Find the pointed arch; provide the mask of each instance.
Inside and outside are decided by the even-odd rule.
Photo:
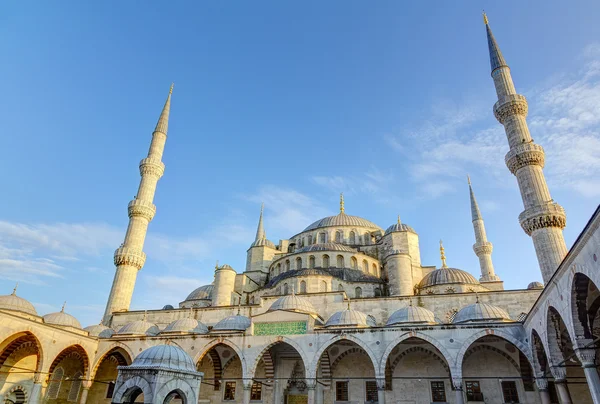
[[[553,306],[549,304],[547,311],[546,328],[546,342],[548,349],[549,357],[551,362],[551,366],[556,366],[564,361],[566,356],[563,347],[569,346],[573,347],[573,340],[570,334],[569,329],[559,311]]]
[[[139,376],[135,376],[127,380],[122,384],[116,388],[113,397],[112,402],[121,404],[125,400],[129,398],[128,395],[137,389],[141,390],[144,395],[145,400],[152,398],[152,389],[149,383],[143,378]]]
[[[68,356],[72,356],[78,358],[82,364],[84,375],[88,374],[89,368],[89,359],[87,354],[84,348],[80,344],[76,344],[68,347],[62,350],[55,358],[50,366],[48,373],[51,374],[61,361]]]
[[[131,364],[134,357],[133,353],[127,345],[117,342],[105,348],[101,354],[97,355],[97,359],[92,367],[90,375],[90,379],[94,379],[99,368],[103,361],[113,354],[119,354],[115,356],[120,366],[126,366]]]
[[[208,354],[213,364],[215,382],[218,381],[222,376],[223,366],[219,355],[214,348],[219,345],[225,346],[233,350],[240,360],[242,369],[242,375],[246,374],[247,368],[246,360],[240,348],[236,344],[229,340],[224,338],[218,338],[207,344],[194,358],[194,362],[198,367],[201,360]],[[220,386],[220,383],[215,383],[215,389],[218,390]]]
[[[532,329],[530,339],[532,354],[533,363],[536,377],[544,377],[549,370],[549,364],[548,357],[545,346],[542,339],[536,329]]]
[[[0,367],[4,366],[7,359],[16,351],[25,346],[34,346],[37,352],[36,372],[40,372],[43,367],[44,352],[40,341],[31,331],[21,331],[12,334],[0,343]]]
[[[284,336],[278,336],[277,338],[264,347],[260,352],[254,359],[251,366],[248,370],[248,373],[243,373],[245,378],[253,378],[255,374],[257,367],[265,352],[267,352],[274,346],[280,344],[286,344],[294,348],[301,358],[303,363],[306,370],[311,362],[300,345],[292,339],[288,338]]]
[[[175,392],[179,394],[182,398],[182,402],[185,404],[196,404],[198,400],[195,393],[193,388],[188,382],[188,381],[182,378],[174,378],[163,384],[157,392],[155,396],[154,402],[162,404],[165,403],[170,394]]]
[[[317,352],[315,353],[313,361],[307,369],[306,377],[313,380],[316,376],[319,363],[324,351],[334,344],[339,341],[346,340],[354,343],[364,350],[368,355],[373,366],[376,377],[379,377],[378,371],[380,367],[378,358],[369,346],[359,339],[351,335],[345,334],[334,336],[321,344]]]
[[[583,272],[579,271],[574,273],[571,285],[570,321],[573,327],[575,341],[586,340],[591,340],[594,338],[592,329],[594,319],[596,312],[591,310],[592,305],[588,304],[588,299],[591,290],[594,297],[594,292],[598,292],[598,285],[587,275]],[[584,266],[574,266],[572,270],[580,269],[584,269]]]

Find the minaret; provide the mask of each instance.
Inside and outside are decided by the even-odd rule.
[[[469,176],[467,176],[470,195],[470,201],[472,220],[476,241],[472,248],[479,259],[480,263],[481,274],[480,281],[483,282],[491,282],[500,281],[499,277],[495,275],[494,269],[491,256],[493,249],[492,243],[488,241],[484,224],[473,190]]]
[[[551,198],[543,172],[545,156],[543,148],[534,143],[529,131],[526,120],[528,105],[525,97],[516,93],[508,65],[502,55],[490,28],[486,14],[484,14],[490,57],[492,75],[498,99],[494,107],[494,113],[499,122],[504,126],[510,148],[505,158],[506,165],[517,178],[525,210],[518,217],[524,231],[532,238],[544,281],[546,284],[565,256],[567,251],[562,231],[566,224],[566,216],[563,208]]]
[[[153,134],[148,156],[142,160],[139,165],[141,180],[137,194],[128,206],[129,223],[123,244],[114,252],[114,263],[116,267],[116,272],[104,315],[104,324],[109,325],[112,313],[125,311],[129,309],[138,271],[143,267],[146,258],[146,254],[142,251],[149,223],[155,215],[156,208],[153,202],[158,180],[162,177],[165,167],[162,161],[162,157],[167,136],[169,114],[173,85],[171,85],[168,96]]]
[[[266,235],[263,224],[263,218],[264,204],[265,203],[261,204],[261,208],[260,212],[259,221],[256,234],[255,240],[255,244],[260,240],[266,239]]]

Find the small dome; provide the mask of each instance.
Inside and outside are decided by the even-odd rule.
[[[265,238],[261,238],[259,239],[254,241],[251,245],[251,247],[257,247],[264,246],[276,249],[276,247],[274,243],[269,240]]]
[[[89,335],[93,337],[104,338],[110,338],[115,334],[114,330],[101,324],[99,324],[90,326],[84,328],[85,331],[88,331]]]
[[[295,251],[297,253],[311,252],[318,251],[332,251],[347,252],[356,253],[357,251],[356,249],[349,247],[345,245],[331,242],[327,242],[329,243],[324,243],[314,244],[307,246]]]
[[[461,284],[479,284],[475,277],[469,273],[461,269],[444,267],[432,271],[426,275],[421,281],[418,286],[420,289],[436,285],[460,283]]]
[[[316,221],[303,230],[304,232],[321,228],[326,227],[331,227],[348,226],[368,228],[375,229],[380,229],[380,227],[373,223],[367,220],[357,216],[348,215],[342,212],[335,216],[330,216]]]
[[[16,295],[16,286],[12,294],[8,295],[4,295],[0,296],[0,309],[3,310],[19,311],[25,313],[34,315],[38,316],[34,306],[27,300]]]
[[[161,333],[165,333],[176,332],[180,333],[203,334],[207,334],[208,330],[207,326],[195,319],[189,317],[176,320],[169,324]]]
[[[213,326],[212,331],[245,331],[251,325],[251,321],[248,317],[237,314],[237,315],[230,316],[223,319]]]
[[[182,349],[176,346],[162,344],[146,349],[138,355],[130,366],[130,368],[159,368],[178,371],[196,372],[196,367],[191,357]]]
[[[206,285],[199,287],[190,293],[186,299],[185,298],[186,301],[193,300],[212,300],[214,285],[210,284],[211,285]]]
[[[309,314],[316,314],[317,311],[310,301],[305,298],[292,294],[290,295],[286,295],[279,298],[274,302],[272,304],[268,310],[269,312],[276,311],[287,311],[304,313]]]
[[[172,310],[175,308],[171,305],[170,304],[163,306],[162,310]]]
[[[509,322],[513,321],[505,310],[496,306],[489,304],[476,302],[463,308],[457,313],[452,322],[456,324],[476,322]]]
[[[221,270],[225,269],[235,271],[230,265],[226,264],[223,265],[217,268],[219,270]]]
[[[158,335],[160,331],[158,327],[154,324],[146,321],[145,317],[143,320],[139,320],[126,324],[117,331],[117,335],[137,335],[141,336],[143,335],[150,336],[154,336]]]
[[[332,315],[326,322],[325,327],[329,328],[338,327],[373,327],[377,326],[375,318],[360,311],[354,310],[348,308],[348,309],[337,312]]]
[[[410,305],[394,312],[389,318],[386,325],[389,326],[404,324],[437,324],[434,313],[429,310],[422,307],[414,306]]]
[[[396,232],[411,232],[417,234],[415,230],[407,224],[401,223],[399,219],[398,222],[390,226],[386,229],[385,234],[386,235]]]
[[[45,323],[60,326],[70,327],[82,329],[81,325],[77,319],[71,315],[64,312],[65,305],[63,305],[61,311],[44,315],[43,319]]]
[[[527,288],[529,290],[543,289],[544,287],[544,286],[541,282],[535,281],[528,284]]]

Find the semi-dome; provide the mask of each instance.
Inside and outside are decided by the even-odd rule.
[[[389,318],[386,324],[388,326],[398,325],[403,324],[437,324],[434,313],[426,308],[415,306],[411,304],[394,312]]]
[[[192,300],[212,300],[214,285],[210,284],[211,285],[207,285],[201,286],[196,289],[189,294],[185,300],[187,301]]]
[[[328,242],[326,243],[321,243],[309,245],[295,251],[297,253],[312,252],[325,251],[348,252],[355,253],[358,251],[355,249],[345,245],[332,242]]]
[[[316,221],[304,229],[303,232],[309,231],[321,228],[327,227],[331,227],[348,226],[357,227],[368,228],[376,230],[381,228],[375,224],[363,218],[356,216],[348,215],[341,211],[338,215],[326,217],[322,219]]]
[[[64,303],[61,311],[44,315],[43,319],[45,323],[60,326],[77,328],[82,329],[81,325],[77,319],[71,315],[64,312],[65,306]]]
[[[413,228],[406,224],[402,223],[401,222],[399,217],[398,216],[398,221],[386,229],[385,234],[386,235],[396,232],[411,232],[416,234],[416,232]]]
[[[353,310],[348,307],[347,309],[335,313],[326,321],[325,328],[346,327],[373,327],[377,326],[375,318],[362,312],[357,310]]]
[[[475,277],[469,273],[463,270],[455,268],[443,267],[432,271],[423,277],[418,286],[421,289],[433,286],[447,284],[480,284]]]
[[[88,332],[90,336],[100,338],[111,338],[115,333],[115,331],[111,328],[107,327],[102,324],[95,324],[97,325],[92,325],[84,328],[84,330]]]
[[[130,368],[151,368],[172,370],[177,371],[196,372],[196,367],[191,357],[182,349],[176,346],[161,344],[147,349],[140,353],[129,367]]]
[[[247,317],[242,315],[238,314],[227,317],[223,319],[213,326],[212,331],[245,331],[251,324],[251,320]]]
[[[11,295],[4,295],[0,296],[0,310],[6,310],[17,311],[38,316],[34,306],[27,300],[16,295],[16,286]]]
[[[529,290],[543,289],[544,287],[544,286],[541,282],[535,281],[528,284],[527,288]]]
[[[118,335],[136,335],[143,336],[141,335],[151,336],[155,336],[159,334],[160,330],[157,325],[146,321],[146,315],[144,315],[144,319],[135,321],[126,324],[117,331]]]
[[[452,322],[456,324],[479,322],[509,322],[513,321],[505,310],[499,307],[485,303],[480,303],[477,299],[477,302],[463,308],[457,313]]]
[[[189,317],[176,320],[170,323],[161,333],[180,333],[203,334],[208,334],[208,328],[206,325],[195,319]]]
[[[291,294],[279,298],[274,302],[272,304],[268,310],[269,312],[276,311],[287,311],[304,313],[309,314],[316,314],[317,311],[310,301],[306,298]]]

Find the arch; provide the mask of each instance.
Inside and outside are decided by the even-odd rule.
[[[543,377],[549,370],[549,365],[548,358],[545,347],[539,334],[536,329],[532,329],[530,338],[532,354],[534,368],[537,377]]]
[[[5,401],[12,394],[14,394],[16,399],[15,404],[24,404],[28,402],[28,395],[27,391],[24,386],[19,385],[15,385],[9,390],[8,390],[4,396]]]
[[[490,351],[502,356],[512,364],[515,369],[519,372],[521,372],[520,365],[509,355],[505,352],[495,347],[488,345],[478,345],[467,350],[463,358],[465,361],[473,354],[479,351]]]
[[[369,273],[369,267],[368,262],[367,260],[363,260],[362,263],[363,269],[362,267],[364,273]]]
[[[362,296],[362,288],[360,287],[356,287],[355,290],[355,298],[361,298]]]
[[[363,244],[368,245],[371,243],[371,236],[369,232],[365,232],[363,238]]]
[[[83,374],[81,371],[77,371],[74,375],[71,384],[68,395],[68,397],[67,401],[72,401],[76,402],[79,396],[79,394],[81,387]]]
[[[318,233],[318,242],[321,243],[326,243],[327,239],[327,233],[323,232],[319,232],[321,233]]]
[[[351,257],[351,268],[357,270],[358,270],[358,261],[355,256]]]
[[[316,378],[316,374],[319,363],[324,351],[337,342],[343,340],[353,342],[365,351],[371,360],[376,377],[383,373],[378,373],[379,368],[380,370],[379,362],[377,357],[369,346],[359,339],[351,335],[345,334],[340,335],[336,335],[323,343],[315,354],[312,362],[306,373],[308,379],[312,379]]]
[[[290,261],[289,259],[285,261],[285,271],[289,271],[290,269]]]
[[[283,288],[283,293],[284,295],[288,295],[289,293],[289,287],[288,283],[284,283]]]
[[[296,268],[294,269],[298,270],[302,269],[302,259],[301,257],[297,257],[295,261]]]
[[[351,355],[355,356],[357,354],[363,354],[368,356],[368,354],[360,347],[354,347],[345,351],[341,354],[337,356],[333,363],[332,362],[330,366],[331,372],[333,372],[340,361],[344,359],[345,356]]]
[[[344,268],[345,266],[345,261],[343,256],[341,255],[337,255],[336,260],[336,267],[339,268]]]
[[[560,313],[555,307],[550,305],[547,310],[546,331],[546,342],[551,363],[551,365],[557,365],[565,360],[566,355],[562,348],[569,345],[573,348],[573,340],[571,337],[569,330]]]
[[[335,242],[338,243],[342,243],[343,241],[343,232],[341,230],[337,230],[335,234]]]
[[[58,396],[63,379],[64,375],[64,369],[61,367],[57,367],[53,372],[49,373],[48,383],[47,390],[47,397],[55,400]]]
[[[124,404],[124,400],[129,400],[130,396],[138,389],[144,394],[144,400],[146,401],[152,398],[152,389],[149,383],[143,378],[139,376],[135,376],[127,380],[114,391],[112,402],[115,403]]]
[[[304,294],[307,293],[306,284],[306,283],[304,280],[300,282],[300,286],[299,291],[300,294]]]
[[[247,374],[247,368],[246,361],[244,357],[240,348],[236,344],[229,340],[224,338],[220,338],[212,341],[204,347],[204,349],[194,358],[194,362],[198,367],[199,362],[203,359],[205,355],[209,353],[218,345],[222,345],[226,346],[234,351],[239,358],[241,362],[242,370],[242,374]],[[220,356],[219,358],[219,364],[220,362]]]
[[[307,238],[307,245],[311,245],[313,244],[313,240],[312,235],[308,235]]]
[[[85,350],[80,344],[76,344],[68,347],[64,349],[56,356],[51,365],[48,371],[48,374],[51,374],[59,363],[68,356],[72,356],[76,357],[81,361],[83,368],[83,375],[88,374],[89,368],[89,359]]]
[[[372,265],[372,271],[373,275],[378,276],[377,266],[374,262]]]
[[[432,350],[421,347],[415,346],[417,347],[410,347],[402,351],[396,358],[393,362],[387,363],[386,361],[385,368],[385,380],[386,390],[392,390],[392,386],[393,374],[396,368],[405,357],[413,353],[418,353],[422,355],[426,355],[431,357],[439,363],[440,363],[451,379],[451,373],[450,368],[446,360]]]
[[[257,367],[265,352],[269,352],[270,349],[276,345],[281,344],[286,344],[294,348],[301,358],[306,370],[310,363],[309,359],[300,345],[293,340],[284,336],[278,336],[276,339],[264,347],[260,352],[254,359],[252,365],[249,369],[249,373],[243,372],[245,378],[253,378]]]
[[[309,263],[308,267],[311,269],[315,268],[315,258],[312,254],[310,257],[309,255]]]
[[[187,380],[180,378],[174,378],[163,384],[157,392],[153,403],[168,404],[173,397],[173,393],[179,394],[182,399],[183,404],[197,404],[197,399],[194,390]]]
[[[570,309],[571,320],[576,341],[583,339],[590,340],[594,338],[592,330],[592,326],[595,313],[590,313],[590,308],[588,302],[589,289],[592,287],[597,291],[598,287],[587,275],[581,272],[575,272],[572,282],[571,289],[571,300]]]
[[[32,333],[28,331],[20,331],[22,332],[17,332],[6,338],[0,345],[0,367],[3,367],[7,359],[16,351],[26,344],[28,345],[35,346],[37,354],[36,372],[40,372],[43,367],[43,353],[42,346],[38,338]]]
[[[324,254],[322,257],[322,267],[325,268],[329,268],[330,266],[330,258],[328,254]]]
[[[328,286],[326,281],[324,280],[323,280],[319,282],[319,292],[327,292],[328,290]]]
[[[103,361],[112,355],[116,353],[118,354],[117,360],[121,366],[125,366],[131,364],[134,357],[133,353],[127,345],[117,342],[104,349],[103,353],[102,353],[96,357],[98,358],[92,367],[90,379],[94,379],[99,368]]]
[[[354,231],[350,231],[349,236],[349,244],[353,245],[356,244],[356,233]]]

